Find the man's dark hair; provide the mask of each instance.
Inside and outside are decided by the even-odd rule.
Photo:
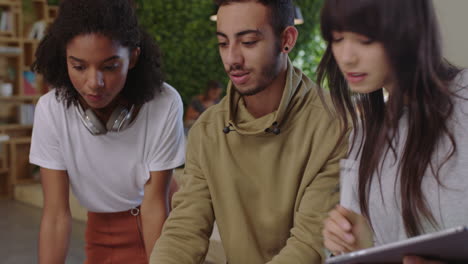
[[[286,27],[294,25],[294,6],[292,0],[214,0],[219,7],[222,6],[237,2],[246,2],[255,1],[262,4],[266,6],[270,9],[270,21],[274,31],[279,37]]]
[[[76,103],[80,96],[72,84],[67,71],[66,54],[66,46],[75,36],[96,33],[106,36],[132,51],[139,46],[141,52],[135,67],[129,70],[125,85],[121,92],[122,96],[132,104],[142,104],[154,98],[156,91],[161,90],[163,79],[161,68],[161,58],[159,50],[152,38],[140,28],[132,3],[128,0],[63,0],[60,5],[58,16],[47,31],[46,35],[39,45],[35,55],[36,59],[32,66],[33,70],[43,75],[48,84],[55,88],[57,98],[64,100],[68,107],[72,103]]]

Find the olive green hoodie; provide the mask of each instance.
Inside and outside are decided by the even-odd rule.
[[[288,61],[286,82],[281,102],[277,111],[257,119],[248,112],[241,96],[232,87],[228,87],[228,95],[218,104],[208,109],[190,130],[184,176],[186,182],[173,199],[173,209],[153,250],[150,263],[167,264],[203,263],[215,218],[229,264],[269,263],[306,264],[321,263],[324,259],[321,230],[323,220],[331,208],[338,202],[339,160],[346,155],[347,145],[338,144],[341,131],[340,123],[329,115],[321,102],[313,82]]]

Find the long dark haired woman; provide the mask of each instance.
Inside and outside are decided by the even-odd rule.
[[[468,141],[461,136],[468,128],[468,101],[468,73],[451,65],[442,56],[438,26],[432,2],[428,0],[326,0],[321,15],[322,34],[328,45],[318,69],[318,81],[323,87],[326,83],[330,88],[334,105],[345,123],[352,123],[355,127],[349,159],[342,161],[341,205],[331,212],[323,231],[326,247],[336,254],[374,245],[387,243],[429,232],[468,223],[468,178],[465,174],[468,170]],[[388,101],[384,101],[384,90],[389,94]]]
[[[39,263],[65,263],[71,224],[69,197],[69,185],[81,204],[89,210],[86,232],[86,263],[146,263],[168,213],[168,188],[173,168],[183,164],[185,151],[182,117],[183,110],[180,96],[171,86],[163,82],[159,51],[152,39],[139,27],[136,15],[129,0],[65,0],[61,2],[58,16],[39,45],[33,69],[42,74],[53,89],[39,100],[36,110],[30,156],[30,162],[40,166],[44,198],[44,206],[39,239]]]

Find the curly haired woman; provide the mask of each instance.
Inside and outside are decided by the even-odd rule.
[[[128,0],[66,0],[61,3],[58,16],[39,45],[33,69],[42,75],[53,89],[39,99],[36,110],[30,156],[31,163],[40,166],[44,198],[44,206],[39,239],[39,263],[65,263],[71,228],[71,218],[69,202],[69,185],[81,204],[89,210],[86,232],[86,263],[146,263],[168,213],[168,192],[173,168],[180,166],[184,161],[185,143],[182,118],[183,108],[179,94],[169,85],[163,82],[158,48],[151,38],[139,27],[135,11]]]

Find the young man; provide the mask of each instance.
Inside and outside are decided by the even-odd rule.
[[[293,6],[291,0],[249,1],[219,1],[217,32],[220,54],[226,71],[231,80],[227,95],[219,104],[208,109],[193,126],[189,136],[188,150],[184,174],[186,183],[173,199],[174,208],[165,224],[162,235],[153,249],[150,263],[203,263],[214,221],[216,219],[228,263],[235,264],[258,263],[321,263],[324,258],[321,230],[322,222],[328,212],[338,201],[339,160],[346,155],[347,146],[341,138],[342,128],[339,122],[331,117],[322,104],[312,81],[290,63],[287,55],[295,45],[298,33],[293,26]]]

